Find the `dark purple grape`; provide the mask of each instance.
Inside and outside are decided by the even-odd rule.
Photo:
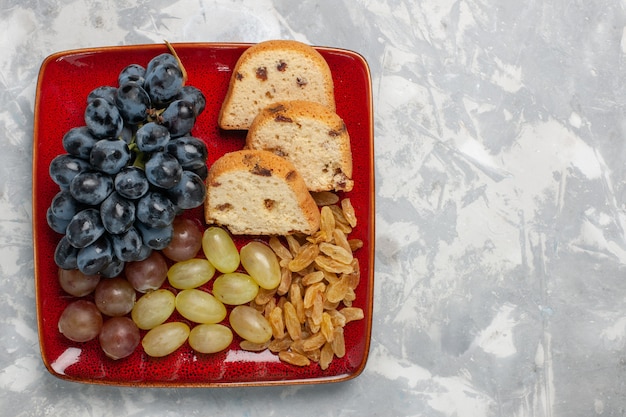
[[[88,159],[93,146],[98,140],[90,132],[86,125],[70,129],[64,136],[62,140],[62,144],[65,150],[70,154],[78,157],[82,159]]]
[[[129,166],[122,169],[115,177],[114,182],[114,186],[117,192],[122,196],[129,199],[137,199],[145,195],[149,188],[149,183],[146,177],[143,169],[133,166]]]
[[[61,234],[65,234],[67,226],[70,220],[57,217],[53,212],[52,207],[48,207],[46,214],[46,219],[49,226],[52,230],[56,232]]]
[[[206,164],[196,169],[186,169],[194,173],[200,177],[205,182],[208,176],[208,168]]]
[[[134,262],[138,262],[142,261],[146,259],[152,254],[153,250],[153,249],[149,247],[146,243],[143,242],[143,238],[141,234],[135,225],[135,228],[139,233],[142,238],[142,245],[137,257]]]
[[[169,142],[171,137],[168,130],[165,126],[152,122],[150,122],[145,124],[137,130],[135,139],[138,149],[143,152],[149,152],[162,151]]]
[[[122,140],[128,145],[130,145],[133,141],[136,129],[136,126],[132,125],[125,124],[119,137]]]
[[[53,197],[50,207],[52,212],[57,218],[62,219],[69,220],[78,212],[83,208],[81,204],[76,200],[72,197],[71,193],[67,190],[62,190]]]
[[[89,160],[92,166],[96,169],[109,174],[117,174],[123,167],[127,166],[131,159],[131,153],[127,143],[120,139],[108,140],[110,139],[102,139],[95,143],[90,153]]]
[[[134,227],[130,227],[128,230],[120,234],[112,235],[112,243],[115,256],[119,259],[125,262],[138,261],[143,255],[143,242],[140,234]]]
[[[176,100],[171,103],[168,106],[161,116],[161,122],[169,131],[172,138],[175,138],[186,135],[190,133],[195,123],[195,118],[194,107],[190,102],[183,100]]]
[[[123,120],[116,106],[112,103],[102,98],[94,98],[87,106],[84,113],[85,123],[92,135],[98,138],[116,138],[121,134],[123,127]]]
[[[169,53],[163,53],[156,56],[151,59],[146,67],[146,75],[153,71],[157,66],[166,64],[173,65],[178,65],[178,62],[173,54]]]
[[[51,162],[49,168],[49,173],[52,180],[63,189],[68,189],[73,178],[80,173],[90,169],[90,166],[88,162],[75,156],[67,154],[62,154],[55,157]]]
[[[139,84],[130,82],[122,85],[118,90],[115,103],[124,121],[129,124],[136,125],[145,121],[148,115],[148,111],[151,106],[150,96],[147,93]]]
[[[113,180],[109,175],[99,171],[85,171],[75,176],[70,185],[69,189],[71,194],[78,202],[94,206],[99,204],[113,191]]]
[[[176,61],[173,62],[169,61],[153,65],[149,65],[146,72],[144,84],[144,88],[148,93],[153,103],[157,106],[163,106],[172,101],[179,93],[183,85],[183,75],[181,70]]]
[[[97,209],[90,208],[81,211],[72,218],[67,226],[66,232],[66,236],[70,244],[77,248],[83,248],[91,244],[101,237],[105,233],[105,229],[102,223],[100,213]]]
[[[173,156],[166,152],[155,152],[145,164],[145,173],[146,177],[151,184],[164,189],[170,189],[180,182],[183,170],[177,159]]]
[[[175,216],[175,208],[172,202],[164,195],[158,192],[150,191],[144,196],[137,201],[136,216],[138,220],[150,227],[161,228],[171,225]]]
[[[173,237],[173,225],[171,224],[164,227],[152,227],[142,223],[143,222],[136,222],[135,227],[139,232],[145,245],[154,250],[161,250],[165,248],[170,244]]]
[[[76,248],[71,245],[66,236],[63,236],[59,241],[55,249],[54,256],[54,260],[57,266],[63,269],[77,269],[77,257],[79,249]]]
[[[70,221],[75,214],[82,210],[82,207],[67,190],[61,190],[54,197],[46,213],[46,219],[51,229],[58,233],[65,234],[65,231]]]
[[[204,110],[206,106],[206,99],[203,93],[196,86],[186,85],[181,88],[181,92],[177,95],[176,99],[184,100],[189,102],[193,105],[194,113],[196,117],[201,114]]]
[[[133,202],[126,199],[117,192],[113,191],[100,205],[100,214],[103,225],[107,232],[114,234],[124,233],[130,229],[135,220],[135,206]]]
[[[183,169],[188,170],[197,169],[203,166],[206,166],[206,162],[208,153],[206,145],[202,140],[191,136],[184,136],[170,141],[167,146],[167,151],[178,160]]]
[[[109,278],[116,277],[120,275],[124,270],[125,266],[125,262],[116,258],[114,255],[110,263],[102,269],[99,273],[102,277]]]
[[[134,82],[139,85],[143,85],[146,69],[142,66],[138,64],[130,64],[121,71],[118,76],[118,85],[121,86],[130,82]]]
[[[97,98],[100,98],[105,100],[112,104],[116,103],[115,102],[115,97],[117,92],[117,88],[112,86],[99,86],[90,92],[87,97],[87,102],[88,104]]]
[[[86,275],[93,275],[98,273],[105,269],[112,262],[114,258],[112,245],[106,236],[102,236],[92,244],[83,248],[79,249],[76,259],[78,269]]]
[[[198,207],[203,204],[206,194],[206,189],[204,181],[196,174],[190,171],[183,171],[180,182],[175,186],[168,190],[168,195],[170,199],[179,210],[184,210]]]

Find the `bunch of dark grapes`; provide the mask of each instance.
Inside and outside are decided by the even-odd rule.
[[[60,187],[47,212],[48,223],[53,230],[63,235],[55,249],[54,260],[61,269],[79,269],[83,274],[115,277],[123,271],[125,263],[144,260],[155,250],[163,250],[172,240],[174,218],[184,210],[201,206],[205,197],[207,147],[203,141],[190,135],[194,124],[207,103],[200,89],[185,84],[186,72],[175,54],[164,53],[153,58],[146,67],[136,64],[129,65],[119,73],[118,86],[100,86],[89,93],[84,114],[85,125],[72,128],[63,136],[63,147],[66,152],[54,158],[49,167],[50,177]]]

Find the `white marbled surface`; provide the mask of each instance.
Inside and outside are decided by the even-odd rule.
[[[626,224],[625,138],[626,2],[599,0],[504,1],[490,0],[260,0],[256,1],[200,0],[4,0],[0,2],[0,218],[0,411],[3,416],[280,416],[577,417],[626,415]],[[244,389],[142,389],[84,385],[61,381],[47,372],[40,358],[35,310],[31,226],[31,174],[33,107],[37,74],[43,59],[53,52],[81,47],[183,41],[255,42],[271,38],[292,38],[312,44],[352,49],[364,55],[371,67],[374,92],[377,220],[374,322],[369,362],[360,377],[342,384]]]

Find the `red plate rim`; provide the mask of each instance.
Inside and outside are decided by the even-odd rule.
[[[373,105],[371,76],[367,62],[361,54],[344,48],[313,46],[322,53],[346,55],[358,60],[365,72],[366,83],[364,87],[367,99],[368,118],[366,130],[369,136],[363,145],[367,145],[369,156],[367,169],[370,173],[368,186],[370,191],[368,197],[369,208],[368,229],[368,251],[367,255],[368,271],[366,279],[368,293],[363,307],[366,323],[364,338],[364,355],[358,367],[351,373],[315,378],[283,380],[219,382],[152,381],[148,382],[126,381],[110,381],[106,379],[81,379],[56,372],[52,367],[41,336],[41,330],[44,325],[44,313],[40,307],[43,296],[40,284],[41,276],[40,271],[41,249],[37,243],[39,230],[47,225],[42,224],[41,217],[36,215],[36,210],[41,206],[37,184],[33,183],[32,195],[33,213],[33,241],[35,289],[37,312],[37,321],[40,333],[39,344],[44,364],[50,373],[61,379],[84,383],[123,386],[164,387],[224,387],[314,384],[345,381],[355,378],[363,372],[368,359],[371,340],[374,286],[375,230],[375,194]],[[108,46],[71,49],[54,53],[45,58],[41,66],[37,83],[34,111],[33,142],[33,179],[37,178],[39,167],[37,162],[39,158],[40,127],[41,108],[40,104],[43,85],[43,76],[50,63],[72,55],[130,50],[146,50],[163,51],[164,44],[140,44],[136,45]],[[240,48],[244,49],[253,45],[252,43],[214,43],[185,42],[171,44],[175,49],[196,48]]]

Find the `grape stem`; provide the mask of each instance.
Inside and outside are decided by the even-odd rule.
[[[145,170],[146,156],[143,152],[138,149],[137,145],[133,142],[130,146],[131,150],[135,153],[136,157],[133,163],[133,166],[138,167]]]
[[[165,43],[167,47],[171,53],[175,58],[181,70],[183,77],[183,85],[185,85],[187,80],[187,73],[185,68],[181,60],[172,44],[166,40],[164,40]]]
[[[167,109],[165,108],[160,109],[150,108],[148,111],[147,118],[148,122],[155,122],[161,124],[162,120],[162,113]]]

